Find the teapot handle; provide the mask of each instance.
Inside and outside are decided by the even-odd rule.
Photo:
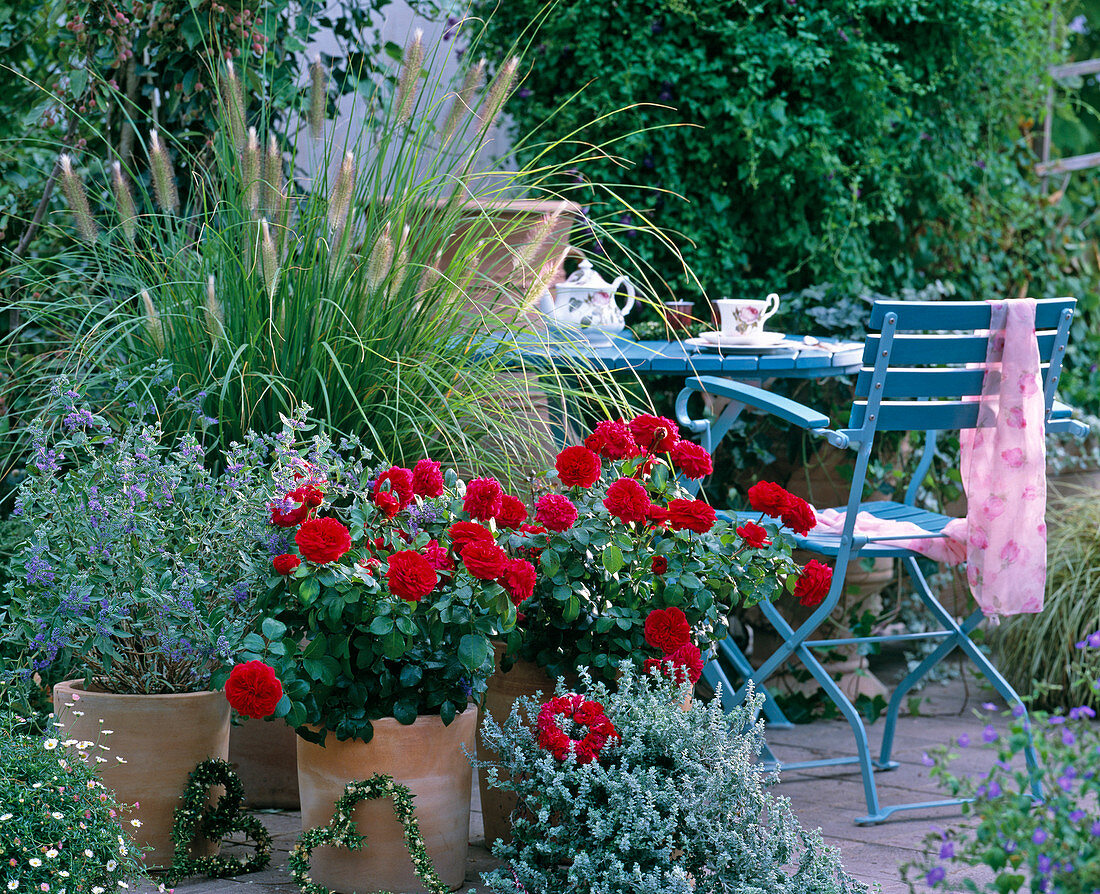
[[[620,310],[624,317],[628,314],[635,304],[635,289],[633,285],[625,275],[620,275],[611,285],[610,292],[613,297],[618,290],[620,285],[624,286],[627,293],[627,300]]]

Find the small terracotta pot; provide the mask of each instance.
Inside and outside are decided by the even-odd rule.
[[[487,713],[502,727],[510,715],[515,702],[522,697],[534,697],[544,702],[554,694],[555,682],[544,669],[531,662],[518,661],[506,674],[499,669],[505,646],[501,643],[494,643],[494,664],[497,669],[489,679],[486,692],[478,714],[478,729]],[[484,826],[486,847],[491,847],[498,838],[509,844],[512,839],[511,817],[518,800],[514,793],[489,786],[485,770],[479,770],[479,788]],[[498,760],[498,754],[488,748],[478,739],[478,755],[480,760],[494,762]],[[533,726],[536,718],[527,718]]]
[[[390,775],[398,783],[410,788],[425,847],[442,882],[454,890],[465,882],[470,813],[471,781],[470,765],[463,748],[474,751],[477,715],[471,706],[446,727],[438,716],[419,716],[413,725],[403,726],[391,717],[373,721],[374,735],[369,743],[356,739],[341,741],[329,734],[324,747],[297,738],[297,759],[303,830],[327,825],[333,816],[334,806],[349,782],[362,781],[377,773]],[[397,891],[420,894],[426,890],[415,874],[403,837],[403,828],[393,814],[392,801],[379,799],[360,803],[351,816],[367,842],[361,850],[320,847],[313,851],[310,875],[314,881],[338,892]]]
[[[695,321],[693,314],[694,303],[690,301],[671,301],[665,303],[667,324],[672,331],[680,333],[688,332]]]
[[[245,805],[252,808],[299,810],[300,806],[298,789],[296,732],[283,721],[268,722],[254,719],[233,726],[230,733],[229,758],[242,782]]]
[[[117,694],[85,690],[79,681],[66,681],[53,686],[53,709],[65,738],[101,742],[111,750],[90,749],[89,762],[98,754],[108,761],[94,764],[105,786],[115,792],[121,803],[140,805],[125,813],[123,820],[138,819],[143,825],[129,830],[137,843],[154,849],[144,855],[147,868],[166,868],[172,864],[173,846],[171,835],[174,813],[192,770],[206,758],[228,758],[230,707],[221,691],[154,695]],[[192,854],[205,856],[217,854],[218,842],[198,843]],[[220,787],[212,790],[211,801],[220,794]],[[102,729],[113,730],[109,736],[101,736]]]

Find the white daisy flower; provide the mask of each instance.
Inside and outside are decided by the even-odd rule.
[[[113,860],[109,860],[105,867],[108,872],[113,872],[117,867],[117,862]]]
[[[91,890],[92,894],[105,894],[105,889],[100,886],[94,886]]]
[[[131,819],[130,823],[134,828],[141,827],[142,823],[140,820],[136,819]]]
[[[40,867],[42,864],[41,858],[33,857],[28,860],[29,865],[35,868]]]
[[[59,853],[56,849],[52,848],[47,850],[46,854],[47,858],[53,859],[57,857]]]
[[[83,853],[88,859],[94,858],[94,852],[90,849],[85,849]]]
[[[52,812],[51,815],[54,819],[60,820],[64,818],[64,814],[60,812]]]
[[[7,883],[7,890],[14,891],[18,889],[19,884],[17,880],[12,880]]]
[[[0,821],[5,821],[9,820],[13,818],[13,813],[6,813],[0,816]]]
[[[55,738],[49,738],[43,742],[43,749],[50,751],[56,749],[59,743],[59,740]]]

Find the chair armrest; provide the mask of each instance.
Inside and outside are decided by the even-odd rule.
[[[1083,422],[1072,418],[1073,408],[1056,400],[1052,404],[1046,427],[1046,433],[1068,433],[1079,439],[1084,439],[1090,432],[1089,426]]]
[[[767,412],[795,425],[808,429],[829,427],[830,421],[828,417],[804,405],[785,397],[742,382],[711,376],[687,378],[685,387],[694,391],[703,392],[725,397]]]
[[[690,420],[687,411],[687,401],[692,393],[707,393],[728,398],[741,404],[767,412],[790,423],[825,437],[837,447],[848,447],[849,439],[844,434],[828,429],[830,421],[828,417],[813,409],[790,399],[742,382],[711,376],[689,377],[676,402],[676,412],[678,420],[691,430],[698,433],[704,430],[709,423]]]

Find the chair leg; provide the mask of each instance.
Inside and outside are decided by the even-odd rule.
[[[748,681],[755,671],[745,654],[727,638],[719,642],[719,655],[727,660],[743,681]],[[764,698],[762,710],[769,727],[787,729],[793,726],[782,711],[769,690],[761,684],[755,688]],[[713,688],[714,684],[706,672],[711,663],[717,667],[711,671],[711,676],[721,680],[723,701],[727,711],[740,703],[736,698],[736,694],[719,660],[715,659],[704,667],[704,676]]]

